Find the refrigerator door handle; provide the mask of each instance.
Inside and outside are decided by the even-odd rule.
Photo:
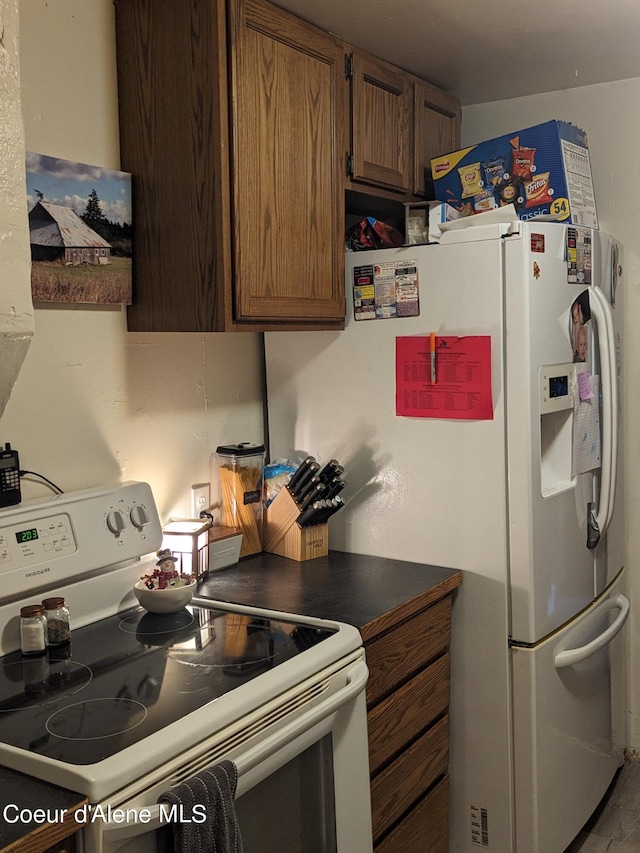
[[[613,517],[615,502],[617,479],[618,422],[618,388],[614,322],[612,308],[607,298],[600,288],[595,287],[604,312],[609,365],[609,385],[611,401],[610,459],[611,473],[609,480],[609,496],[605,531],[609,526]]]
[[[622,593],[610,598],[596,611],[600,614],[605,610],[619,609],[620,613],[609,627],[596,638],[583,646],[557,653],[554,657],[554,664],[556,669],[572,666],[585,660],[593,655],[610,643],[622,628],[628,618],[630,607],[628,599]]]
[[[602,403],[602,460],[600,476],[600,492],[597,505],[591,503],[588,508],[588,523],[587,546],[590,550],[595,548],[611,522],[614,507],[617,475],[618,394],[615,355],[615,342],[612,311],[607,299],[598,286],[594,286],[590,292],[590,309],[595,325],[600,356]]]

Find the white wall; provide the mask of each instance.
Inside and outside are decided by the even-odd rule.
[[[4,410],[29,346],[34,331],[34,314],[30,294],[29,279],[30,275],[27,222],[24,213],[22,190],[24,183],[23,150],[24,146],[20,96],[20,81],[17,62],[18,16],[17,0],[10,3],[0,3],[0,197],[2,201],[2,227],[0,233],[0,365],[0,416]]]
[[[630,710],[628,720],[628,744],[636,753],[640,748],[640,527],[639,523],[640,485],[634,473],[640,471],[640,431],[637,426],[640,415],[640,397],[637,393],[640,345],[633,320],[640,310],[640,207],[640,169],[638,165],[638,148],[640,140],[640,115],[635,107],[640,101],[640,78],[515,99],[471,106],[463,110],[462,142],[465,146],[553,119],[570,121],[585,130],[588,136],[596,199],[601,230],[614,234],[625,245],[624,266],[625,305],[623,359],[624,381],[624,451],[626,482],[624,496],[626,503],[627,533],[626,554],[627,586],[631,599],[630,629],[627,633],[629,653],[628,685]]]
[[[0,442],[9,441],[20,452],[21,467],[43,474],[67,491],[125,479],[144,479],[151,483],[162,519],[174,514],[189,515],[189,486],[209,479],[208,457],[218,444],[263,440],[261,341],[256,334],[128,334],[125,308],[35,306],[35,335],[0,423]],[[26,150],[115,169],[120,169],[115,58],[114,12],[111,0],[0,0],[0,17],[19,14],[19,57]],[[22,178],[0,205],[0,245],[13,227],[7,211],[16,204],[23,213],[25,233],[27,218],[23,144],[19,125],[12,133],[12,161]],[[17,265],[29,262],[28,238],[12,245],[10,261]],[[51,494],[45,486],[23,479],[23,499]],[[0,89],[0,95],[19,105],[19,87]],[[5,35],[5,46],[18,66],[17,49]]]

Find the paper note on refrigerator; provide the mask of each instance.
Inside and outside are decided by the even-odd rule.
[[[396,415],[408,417],[441,418],[476,420],[493,420],[493,411],[491,387],[491,336],[435,336],[435,383],[431,379],[431,357],[430,335],[420,336],[405,336],[396,338]]]
[[[590,375],[585,370],[578,378],[574,390],[573,428],[572,443],[572,476],[589,472],[600,467],[601,459],[599,404],[599,376]],[[591,396],[587,396],[585,388],[588,379]]]
[[[354,267],[353,278],[354,321],[417,316],[420,314],[419,305],[419,291],[418,268],[416,260],[380,262],[375,264],[364,264]]]

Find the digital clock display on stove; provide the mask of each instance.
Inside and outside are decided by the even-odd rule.
[[[15,533],[16,539],[18,544],[22,544],[36,540],[39,538],[37,527],[24,530]]]

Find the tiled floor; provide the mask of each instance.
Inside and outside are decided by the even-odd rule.
[[[587,825],[565,853],[640,853],[640,761],[626,761],[618,773],[602,803]]]

